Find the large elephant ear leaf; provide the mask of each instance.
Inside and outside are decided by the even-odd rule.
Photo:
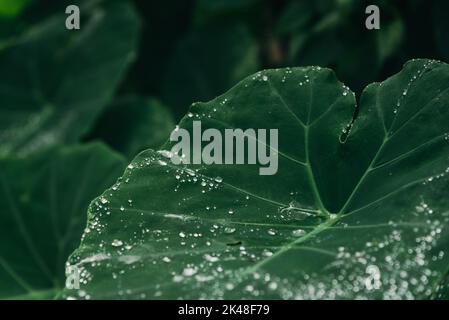
[[[89,210],[88,230],[80,246],[69,259],[69,264],[80,269],[82,276],[80,290],[63,290],[65,298],[186,298],[281,298],[286,299],[345,298],[421,299],[443,297],[449,262],[449,182],[448,177],[449,65],[435,61],[415,60],[406,64],[401,72],[381,83],[372,84],[365,89],[358,108],[352,92],[335,78],[333,71],[316,67],[268,70],[249,77],[221,96],[209,102],[194,104],[179,126],[191,132],[193,120],[200,120],[203,128],[279,129],[278,172],[272,176],[261,176],[258,165],[175,165],[168,159],[171,143],[167,143],[159,152],[149,150],[141,154],[130,164],[121,181],[93,202]]]
[[[113,184],[125,166],[125,159],[100,144],[90,144],[90,145],[51,149],[33,154],[25,159],[12,158],[0,160],[0,299],[44,299],[54,297],[64,285],[65,275],[65,261],[77,245],[85,227],[87,208],[92,198],[98,196],[104,189]]]
[[[111,2],[105,5],[81,7],[82,21],[81,30],[66,30],[65,25],[66,14],[57,15],[33,27],[24,35],[8,42],[0,48],[0,68],[2,72],[0,82],[0,156],[15,154],[24,155],[41,147],[59,143],[76,142],[88,130],[98,114],[109,100],[133,57],[138,36],[139,20],[133,8],[124,2]]]

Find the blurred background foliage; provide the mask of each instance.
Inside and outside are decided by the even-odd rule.
[[[400,70],[404,62],[412,58],[433,58],[443,60],[449,59],[449,44],[447,40],[449,2],[442,0],[381,0],[377,1],[347,0],[169,0],[160,1],[117,0],[132,5],[141,24],[132,59],[105,107],[92,112],[98,113],[92,123],[79,137],[83,141],[102,140],[130,158],[146,147],[158,147],[168,135],[172,127],[187,111],[192,102],[209,100],[224,92],[244,77],[261,69],[290,66],[318,65],[333,68],[340,79],[358,94],[371,82],[382,80]],[[0,0],[0,48],[54,15],[64,16],[64,9],[69,4],[81,4],[82,28],[86,26],[88,18],[97,7],[107,6],[115,0],[104,1],[94,0],[75,1],[65,0]],[[381,14],[381,30],[366,30],[365,25],[365,7],[370,4],[379,5]],[[124,41],[120,30],[126,26],[117,26],[109,31],[115,42]],[[68,57],[76,63],[78,56]],[[63,31],[68,34],[82,31]],[[109,50],[100,46],[95,50]],[[66,72],[77,72],[68,67]]]
[[[325,66],[334,69],[338,77],[358,95],[368,83],[382,80],[399,71],[405,61],[414,58],[433,58],[449,62],[449,0],[439,0],[151,0],[0,0],[0,239],[0,284],[0,299],[6,297],[39,298],[52,297],[64,284],[64,262],[69,254],[78,244],[85,222],[87,208],[91,200],[119,177],[127,163],[146,147],[156,149],[163,144],[178,121],[186,114],[191,103],[209,100],[225,92],[243,78],[261,69],[313,65]],[[65,27],[65,7],[75,3],[81,8],[81,30],[68,31]],[[381,30],[366,30],[365,25],[365,9],[370,3],[380,6]]]

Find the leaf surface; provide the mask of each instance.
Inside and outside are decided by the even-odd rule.
[[[160,152],[149,150],[139,155],[128,168],[120,182],[102,195],[109,202],[105,207],[98,198],[89,209],[89,232],[68,261],[84,272],[82,292],[64,289],[63,297],[83,298],[85,292],[93,299],[122,298],[214,299],[219,298],[319,299],[328,298],[423,299],[441,297],[449,265],[449,182],[448,177],[449,65],[428,60],[414,60],[407,63],[401,72],[381,83],[373,83],[365,89],[358,108],[353,93],[339,81],[331,70],[315,67],[267,70],[248,77],[223,95],[207,103],[195,103],[179,125],[191,132],[193,120],[201,120],[203,128],[279,129],[279,170],[274,176],[260,176],[258,165],[174,165],[167,156],[173,143],[167,143]]]

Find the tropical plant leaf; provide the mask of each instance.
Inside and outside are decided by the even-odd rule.
[[[25,7],[27,6],[30,1],[31,0],[0,0],[0,17],[14,17],[20,14]]]
[[[131,159],[135,157],[139,152],[149,148],[156,149],[163,145],[166,141],[175,124],[169,109],[154,98],[149,98],[134,96],[130,96],[119,99],[113,103],[99,119],[93,131],[90,135],[90,138],[101,139],[117,150]]]
[[[149,150],[139,155],[128,167],[121,181],[93,202],[89,210],[88,230],[79,247],[69,259],[69,264],[77,266],[83,273],[81,291],[65,289],[62,297],[99,299],[106,298],[281,298],[285,299],[348,298],[418,299],[439,297],[449,266],[449,181],[448,177],[449,65],[429,60],[415,60],[406,64],[402,71],[383,82],[369,85],[364,91],[358,109],[354,94],[337,80],[332,70],[315,67],[268,70],[247,78],[223,95],[209,102],[194,104],[179,126],[191,131],[193,120],[201,120],[203,128],[279,129],[279,171],[273,176],[259,176],[258,165],[174,165],[168,157],[173,143],[167,143],[159,153]]]
[[[92,198],[98,196],[102,190],[113,184],[125,166],[124,159],[100,144],[89,144],[91,145],[52,149],[34,154],[26,159],[11,158],[0,160],[0,299],[41,299],[54,297],[64,284],[65,260],[78,244],[85,225],[87,207]]]
[[[82,11],[83,15],[81,29],[69,32],[65,27],[66,14],[57,15],[32,28],[23,36],[8,42],[0,51],[0,69],[2,73],[0,80],[0,156],[11,154],[25,155],[43,146],[47,146],[58,143],[74,143],[88,130],[98,114],[111,97],[125,70],[133,58],[138,35],[139,21],[132,7],[124,2],[110,2],[106,5],[89,7]]]

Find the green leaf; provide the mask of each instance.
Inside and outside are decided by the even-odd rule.
[[[163,102],[176,110],[178,116],[185,114],[187,106],[196,101],[203,101],[208,100],[220,94],[244,78],[258,69],[258,61],[256,44],[246,27],[240,24],[217,27],[210,27],[190,33],[180,41],[174,53],[164,81],[163,96]]]
[[[37,153],[25,159],[0,159],[0,255],[0,299],[37,299],[52,298],[64,285],[65,260],[78,244],[80,237],[85,226],[86,212],[90,200],[114,182],[125,166],[124,159],[100,144],[92,144],[85,146],[79,146],[53,149]]]
[[[124,2],[110,2],[103,7],[81,8],[83,15],[80,30],[68,31],[65,27],[65,14],[55,16],[30,29],[26,35],[9,42],[0,52],[0,69],[2,73],[0,81],[0,156],[11,154],[25,155],[41,147],[61,143],[74,143],[88,130],[98,114],[109,101],[134,55],[139,26],[139,21],[132,7]]]
[[[0,0],[0,17],[14,17],[20,14],[25,7],[27,6],[30,1],[31,0]]]
[[[130,96],[116,100],[99,119],[93,131],[90,135],[90,138],[101,139],[106,142],[112,147],[132,159],[140,152],[148,148],[158,148],[164,144],[175,125],[169,109],[154,98],[149,98]]]
[[[93,299],[112,298],[207,298],[279,298],[286,299],[347,298],[420,299],[436,297],[449,266],[449,182],[448,177],[449,65],[428,60],[413,60],[405,65],[401,72],[381,83],[373,83],[364,90],[354,121],[355,95],[337,79],[331,70],[315,67],[268,70],[247,78],[223,95],[207,103],[194,104],[179,126],[191,131],[193,120],[201,120],[203,128],[279,129],[279,163],[277,175],[260,176],[258,165],[175,165],[166,157],[173,143],[167,143],[161,152],[149,150],[139,155],[126,170],[121,182],[103,194],[109,203],[105,208],[97,198],[89,209],[89,232],[69,260],[69,264],[78,266],[85,275],[81,289]],[[65,289],[63,297],[81,298],[78,291]]]

